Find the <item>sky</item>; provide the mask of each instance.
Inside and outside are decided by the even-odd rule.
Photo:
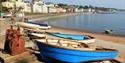
[[[70,4],[81,5],[85,6],[83,5],[89,5],[101,7],[107,7],[112,8],[125,9],[125,0],[42,0],[45,2],[50,2],[59,3]]]

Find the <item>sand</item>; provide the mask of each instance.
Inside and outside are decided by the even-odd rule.
[[[82,30],[83,31],[77,30],[69,29],[57,27],[53,27],[49,30],[46,31],[53,32],[67,33],[72,34],[81,34],[90,35],[96,38],[96,42],[92,44],[89,45],[94,45],[102,47],[112,48],[116,49],[120,52],[119,55],[120,57],[125,58],[125,37],[121,36],[112,36],[104,34],[96,33],[89,32]],[[3,48],[3,45],[5,37],[5,30],[10,27],[8,26],[10,25],[9,21],[0,21],[0,48]],[[32,16],[26,16],[31,18],[35,16],[30,15]],[[44,18],[40,19],[39,18],[38,20],[42,20]],[[53,16],[49,16],[50,17],[54,16],[52,15]],[[47,17],[47,16],[43,16],[46,17]],[[38,19],[34,19],[35,20],[36,20]],[[55,16],[54,18],[56,18]]]

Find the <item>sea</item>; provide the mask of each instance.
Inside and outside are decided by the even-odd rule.
[[[62,17],[60,18],[48,20],[48,24],[52,25],[53,26],[59,27],[72,29],[79,30],[84,30],[92,32],[102,33],[106,30],[113,30],[112,33],[114,35],[120,35],[125,36],[125,12],[118,12],[114,13],[112,13],[108,14],[110,13],[103,14],[105,13],[100,14],[102,13],[91,14],[87,13],[89,14],[82,13],[74,15]]]

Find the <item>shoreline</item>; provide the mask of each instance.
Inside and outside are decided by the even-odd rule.
[[[72,29],[60,27],[54,26],[51,27],[53,28],[54,27],[60,29],[58,28],[62,29],[66,29],[73,30],[71,31],[77,30],[77,32],[84,32],[82,33],[87,34],[95,37],[99,39],[109,41],[120,44],[125,44],[125,36],[117,35],[110,35],[101,33],[95,32],[84,30]],[[73,13],[63,14],[64,13],[57,15],[59,14],[56,14],[50,15],[49,17],[47,16],[42,17],[44,18],[39,18],[39,17],[35,19],[33,19],[33,21],[38,22],[43,21],[44,19],[44,21],[52,19],[59,19],[59,17],[62,18],[60,17],[64,17],[68,16],[82,14],[80,13]],[[83,14],[84,14],[84,13],[83,12]],[[86,13],[85,12],[85,14],[86,14]],[[88,13],[87,12],[87,14],[88,14]],[[49,15],[49,14],[48,13],[48,15]],[[31,17],[32,17],[32,16],[31,15]]]
[[[77,34],[81,34],[90,35],[98,39],[105,40],[106,41],[110,41],[114,43],[123,44],[125,45],[125,37],[124,36],[114,35],[110,35],[102,33],[94,32],[84,30],[80,30],[67,28],[60,27],[54,26],[52,26],[53,29],[62,30],[68,30],[76,33]]]
[[[49,14],[38,15],[32,16],[34,15],[26,16],[25,18],[31,19],[36,22],[38,21],[45,20],[46,21],[52,19],[59,18],[63,17],[76,15],[81,14],[92,14],[90,13],[53,13]]]
[[[58,32],[62,33],[77,34],[83,34],[90,35],[96,38],[96,42],[91,45],[94,45],[99,46],[107,48],[113,48],[118,50],[119,51],[119,55],[120,57],[125,59],[125,54],[124,56],[125,50],[124,51],[125,47],[125,37],[123,36],[109,35],[104,34],[100,33],[90,32],[92,31],[81,30],[77,30],[73,29],[65,28],[54,26],[52,26],[52,28],[46,31],[51,32]],[[47,20],[50,19],[58,19],[58,17],[62,17],[62,15],[56,15],[56,17],[54,16],[49,16],[51,18],[48,18],[48,16],[45,17],[44,18],[45,21],[47,17]],[[75,13],[73,14],[69,14],[71,15],[66,14],[66,16],[64,13],[63,17],[69,16],[72,15],[78,15]],[[43,19],[41,18],[37,18],[40,19],[42,22]],[[34,21],[37,22],[39,21]]]
[[[79,15],[79,14],[91,14],[91,13],[59,13],[59,15],[58,14],[53,14],[53,13],[52,14],[48,14],[44,16],[42,15],[42,16],[39,15],[39,16],[37,16],[36,18],[32,18],[32,16],[30,16],[30,18],[32,21],[39,23],[40,21],[46,22],[47,21],[51,19],[60,19],[60,18],[66,17],[66,16],[74,16],[74,15]],[[83,30],[80,30],[80,29],[73,29],[73,30],[78,30],[78,31],[85,31],[85,32],[96,33],[97,34],[109,35],[104,33],[104,32],[94,32],[94,31],[88,31],[83,29]],[[110,36],[125,37],[125,35],[119,35],[119,34],[109,34]],[[60,27],[60,28],[63,28],[63,27]],[[49,16],[46,16],[49,15]],[[57,26],[54,26],[57,27]],[[41,18],[42,17],[42,18]],[[32,18],[32,19],[31,18]],[[53,26],[53,25],[52,26]],[[69,28],[68,28],[69,29]]]

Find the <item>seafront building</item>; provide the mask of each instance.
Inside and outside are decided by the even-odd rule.
[[[32,3],[21,0],[9,0],[5,2],[2,2],[2,4],[4,7],[11,8],[15,8],[13,7],[17,8],[22,7],[24,12],[28,12],[31,13],[29,12],[36,13],[56,13],[57,11],[57,13],[61,12],[65,12],[67,11],[62,8],[56,6],[58,5],[50,3],[48,4],[49,3],[45,3],[41,0],[40,1],[38,0],[33,1]]]
[[[46,3],[42,0],[34,0],[31,2],[26,1],[22,0],[9,0],[5,2],[2,2],[3,6],[9,8],[10,9],[11,8],[12,9],[17,8],[17,9],[21,7],[23,9],[21,11],[28,13],[58,13],[73,12],[95,12],[95,9],[94,9],[88,8],[90,9],[79,8],[79,6],[75,5],[68,5],[64,7],[58,6],[58,4],[51,3],[47,2],[49,3]]]
[[[25,2],[24,4],[23,0],[9,0],[5,2],[2,2],[2,4],[3,6],[8,8],[9,9],[17,9],[21,8],[24,9],[25,7]],[[23,10],[22,9],[22,11],[23,11]]]

